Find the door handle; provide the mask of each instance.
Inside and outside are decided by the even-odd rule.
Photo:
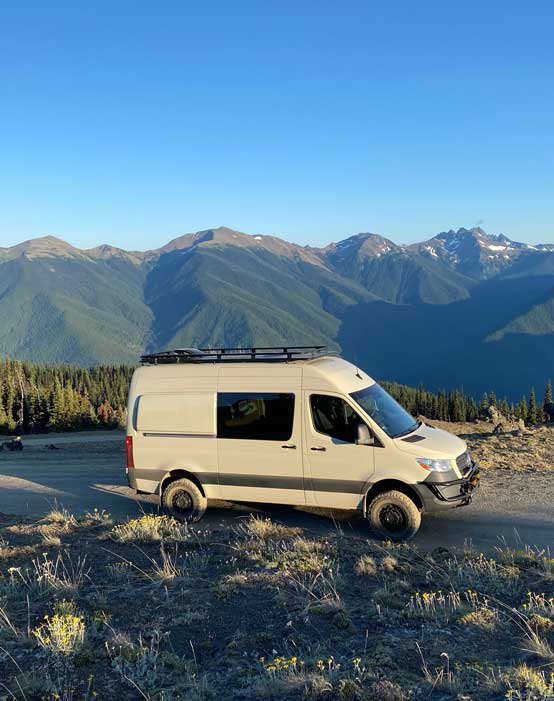
[[[317,446],[311,448],[312,451],[316,451],[325,452],[326,450],[326,448],[322,446]]]
[[[284,449],[296,449],[296,445],[292,444],[286,444],[281,446]]]

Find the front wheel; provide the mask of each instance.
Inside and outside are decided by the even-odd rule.
[[[395,490],[391,490],[378,495],[369,503],[367,511],[367,518],[371,526],[380,536],[396,541],[411,539],[418,531],[421,523],[421,515],[420,511],[412,499],[403,493]]]
[[[165,508],[173,517],[190,522],[196,522],[200,520],[206,511],[207,505],[207,500],[195,483],[188,479],[182,478],[170,483],[164,491],[162,497],[162,503]]]

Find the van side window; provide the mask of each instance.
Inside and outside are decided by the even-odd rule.
[[[294,415],[294,394],[274,393],[217,393],[217,434],[219,438],[284,441],[290,440],[292,434]]]
[[[338,440],[351,443],[355,443],[357,435],[357,425],[364,422],[349,404],[341,398],[335,396],[314,394],[310,396],[310,403],[313,422],[316,431]]]

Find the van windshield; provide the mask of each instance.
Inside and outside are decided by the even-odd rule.
[[[359,391],[355,392],[350,395],[364,410],[390,437],[395,438],[408,434],[415,430],[419,427],[420,423],[389,395],[379,384],[376,383]]]

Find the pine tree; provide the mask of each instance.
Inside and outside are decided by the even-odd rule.
[[[485,392],[482,397],[481,400],[479,407],[482,412],[487,412],[490,406],[488,394]]]
[[[0,397],[0,432],[3,432],[7,430],[7,425],[8,421],[6,412],[5,411],[1,396]]]
[[[528,414],[528,406],[526,397],[524,396],[518,404],[517,411],[517,417],[527,422]]]
[[[544,415],[543,420],[548,421],[548,416],[546,412],[546,406],[553,402],[552,384],[550,379],[549,379],[546,386],[545,390],[543,406],[544,411],[543,412]]]
[[[537,423],[538,419],[538,414],[537,409],[535,391],[533,386],[531,389],[527,413],[527,420],[528,424],[533,425]]]
[[[6,418],[5,426],[8,432],[12,432],[16,426],[16,422],[14,418],[14,408],[15,396],[13,378],[11,371],[11,362],[6,360],[5,373],[6,377],[4,391],[4,410]]]
[[[57,377],[51,392],[49,404],[49,422],[48,427],[55,430],[61,430],[66,427],[66,420],[64,400],[64,391],[60,381]]]

